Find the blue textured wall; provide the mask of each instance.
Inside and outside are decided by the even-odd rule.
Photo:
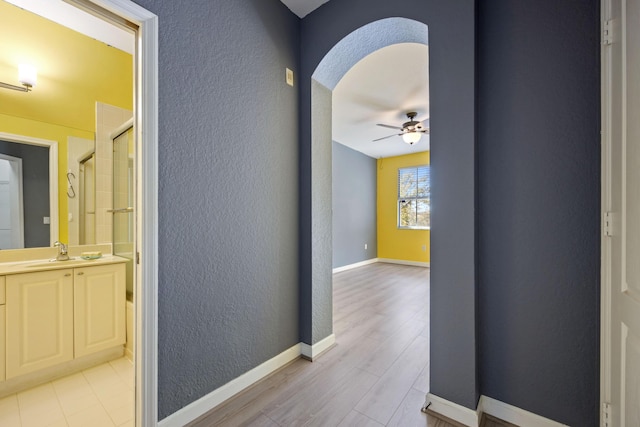
[[[308,220],[311,225],[312,246],[313,250],[309,259],[301,254],[304,267],[300,271],[307,272],[306,267],[311,266],[310,276],[311,282],[322,286],[305,286],[306,280],[300,282],[300,336],[302,342],[313,345],[332,334],[333,328],[332,277],[332,205],[331,194],[332,178],[331,173],[332,163],[332,91],[313,79],[311,88],[313,95],[313,126],[311,139],[313,143],[313,160],[311,165],[300,165],[303,175],[310,177],[315,191],[307,192],[304,186],[300,186],[300,197],[309,202],[308,216],[301,214],[300,223],[305,225]],[[303,88],[309,80],[303,76]],[[311,166],[307,169],[302,169],[306,166]]]
[[[377,257],[377,235],[376,212],[377,188],[376,160],[334,141],[332,145],[332,168],[333,244],[333,264],[334,268],[359,262]],[[364,247],[365,243],[369,246],[365,251]]]
[[[572,425],[596,425],[598,393],[599,179],[599,91],[598,4],[595,0],[539,3],[496,0],[478,7],[478,76],[475,72],[475,5],[469,0],[331,1],[300,22],[277,0],[196,0],[189,2],[135,0],[160,17],[160,110],[159,415],[161,419],[304,339],[314,341],[310,321],[318,310],[324,323],[331,318],[330,289],[322,289],[313,310],[297,293],[310,292],[311,257],[311,75],[328,50],[353,30],[381,18],[402,16],[429,24],[432,94],[432,169],[433,177],[431,391],[473,409],[480,393]],[[295,70],[300,90],[284,85],[284,66]],[[476,103],[478,148],[475,153]],[[476,267],[480,280],[476,299]]]
[[[600,105],[599,4],[598,0],[544,1],[531,2],[495,0],[479,4],[478,40],[479,266],[479,318],[480,366],[482,394],[572,426],[598,426],[599,381],[600,149]]]
[[[159,16],[159,327],[159,416],[160,420],[299,342],[298,323],[298,133],[297,120],[298,91],[285,83],[285,67],[298,71],[299,20],[278,0],[195,0],[187,2],[136,0],[141,5]]]

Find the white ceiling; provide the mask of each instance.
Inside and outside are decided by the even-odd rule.
[[[348,71],[335,88],[333,92],[333,107],[332,126],[333,140],[374,158],[382,158],[420,152],[429,150],[429,135],[425,134],[419,142],[413,145],[404,144],[401,136],[395,136],[376,142],[372,140],[399,133],[391,129],[377,126],[378,123],[401,127],[404,122],[408,121],[406,113],[410,111],[418,112],[417,120],[425,122],[429,117],[428,58],[428,46],[416,43],[403,43],[389,46],[381,49],[364,58]]]
[[[323,4],[330,0],[281,0],[291,11],[301,18],[302,18],[316,9]]]
[[[102,19],[85,12],[74,6],[60,0],[6,0],[7,2],[34,13],[59,24],[107,44],[130,54],[134,53],[135,38],[133,33],[124,29],[111,24]]]

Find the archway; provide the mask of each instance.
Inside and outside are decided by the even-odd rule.
[[[352,32],[333,47],[322,60],[312,75],[311,99],[312,103],[312,142],[313,171],[317,171],[312,180],[314,187],[313,196],[313,247],[318,256],[314,258],[312,273],[314,285],[313,306],[319,309],[316,314],[321,315],[312,326],[312,340],[314,345],[308,350],[307,357],[312,358],[334,343],[335,339],[332,332],[332,316],[322,316],[320,306],[325,303],[332,307],[331,294],[331,252],[332,248],[331,235],[331,126],[332,92],[345,74],[357,63],[370,54],[382,48],[399,43],[417,43],[428,45],[428,30],[425,24],[411,19],[394,17],[379,20],[366,25]],[[320,342],[315,337],[323,337]]]
[[[476,341],[476,251],[475,81],[475,24],[472,7],[450,4],[442,8],[432,1],[410,9],[412,14],[396,12],[413,2],[407,1],[400,4],[362,10],[355,5],[329,4],[323,14],[318,14],[303,23],[300,110],[300,336],[306,350],[305,355],[311,358],[332,344],[336,338],[332,335],[331,193],[331,90],[350,66],[375,50],[395,42],[409,41],[420,42],[410,28],[421,28],[424,37],[425,23],[429,25],[430,53],[430,111],[432,179],[431,286],[431,393],[462,406],[475,409],[478,397]],[[348,59],[340,61],[339,52]]]

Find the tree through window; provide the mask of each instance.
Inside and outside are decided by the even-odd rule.
[[[426,165],[414,167],[398,169],[398,228],[415,228],[422,229],[430,227],[430,167]]]

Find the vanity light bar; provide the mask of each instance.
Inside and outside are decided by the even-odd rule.
[[[0,82],[0,87],[2,88],[25,92],[29,92],[36,85],[37,81],[37,72],[36,68],[30,65],[26,64],[19,64],[18,69],[19,80],[22,86],[13,85],[8,83]]]

